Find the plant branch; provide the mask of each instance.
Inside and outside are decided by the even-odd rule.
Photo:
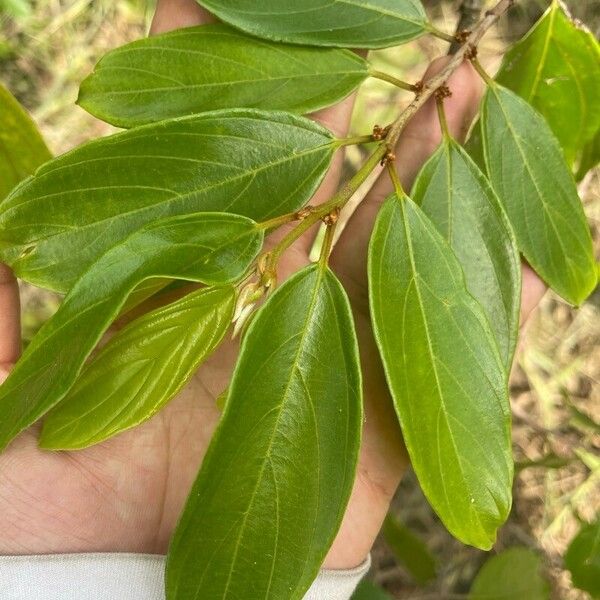
[[[416,97],[389,127],[385,129],[385,137],[382,142],[350,180],[328,201],[316,207],[312,207],[259,224],[260,228],[269,228],[273,226],[299,220],[298,224],[282,238],[274,248],[263,255],[261,272],[268,278],[274,277],[277,263],[282,253],[314,225],[341,210],[379,164],[389,165],[394,159],[393,149],[405,125],[435,92],[444,85],[453,72],[460,66],[465,58],[475,59],[477,45],[487,31],[509,7],[514,4],[514,0],[499,0],[494,7],[486,12],[466,39],[464,43],[439,73],[416,87],[418,91]],[[333,243],[333,231],[331,231],[327,244]],[[400,183],[397,177],[392,179],[399,190]],[[356,143],[354,138],[348,138],[348,143]],[[361,142],[366,141],[364,136],[359,136]],[[342,139],[340,145],[346,145]],[[390,173],[396,170],[390,167]]]
[[[342,138],[335,140],[335,143],[338,147],[343,146],[364,144],[371,143],[375,141],[370,133],[365,135],[361,135],[344,138]]]
[[[391,162],[386,165],[386,167],[389,175],[393,185],[396,195],[401,199],[405,198],[405,194],[396,169]]]
[[[463,44],[453,56],[445,67],[439,73],[423,83],[421,91],[417,96],[400,115],[392,125],[386,139],[386,143],[389,150],[393,149],[404,127],[409,120],[434,93],[439,87],[443,86],[454,71],[458,68],[465,58],[471,58],[479,42],[488,29],[494,25],[501,15],[505,12],[514,4],[514,0],[500,0],[493,8],[485,12]]]
[[[414,92],[418,92],[418,87],[413,84],[403,81],[387,73],[383,72],[373,69],[369,69],[369,75],[374,78],[390,83],[395,86],[401,89]]]
[[[333,214],[337,215],[334,221],[330,224],[326,225],[326,227],[322,245],[320,253],[319,262],[322,266],[326,266],[332,249],[338,217],[339,217],[339,211]]]
[[[448,126],[444,107],[443,103],[443,99],[438,97],[436,100],[436,104],[437,108],[438,116],[442,133],[445,139],[451,138],[451,135]]]
[[[341,209],[374,169],[384,158],[388,152],[386,144],[382,143],[378,147],[349,181],[328,201],[316,207],[311,207],[296,226],[268,253],[266,264],[266,270],[273,271],[280,256],[291,244],[314,225],[332,213]]]
[[[452,43],[456,41],[453,36],[437,28],[430,23],[427,28],[427,30],[430,34],[443,40]]]
[[[480,0],[463,0],[459,8],[459,19],[456,27],[455,40],[451,45],[448,51],[449,55],[455,54],[460,49],[461,45],[460,38],[463,33],[470,31],[472,27],[476,24],[481,12],[483,2]]]
[[[488,86],[493,86],[494,82],[492,78],[485,70],[479,61],[475,57],[471,61],[473,66],[477,72],[483,80]]]

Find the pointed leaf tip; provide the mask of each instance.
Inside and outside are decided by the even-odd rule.
[[[497,528],[506,520],[510,508],[513,467],[510,440],[510,419],[505,371],[493,336],[482,308],[467,290],[462,270],[450,247],[417,205],[407,197],[401,201],[391,195],[381,209],[372,235],[369,253],[370,304],[376,339],[412,465],[427,498],[450,532],[463,542],[488,550],[495,540]]]
[[[255,36],[282,42],[319,46],[335,46],[349,48],[379,48],[405,43],[425,33],[428,27],[427,17],[420,0],[395,0],[392,4],[387,0],[346,0],[341,11],[338,0],[322,0],[316,5],[312,0],[295,0],[292,6],[277,0],[262,0],[259,6],[254,0],[197,0],[204,6],[224,21]]]
[[[577,306],[584,301],[596,286],[597,278],[590,231],[573,178],[567,167],[559,145],[545,121],[528,103],[511,91],[499,85],[489,86],[483,101],[481,117],[482,138],[487,171],[493,187],[502,203],[513,228],[519,248],[529,263],[548,285],[566,300]]]
[[[359,85],[368,75],[366,61],[351,51],[339,49],[323,49],[274,43],[248,36],[224,24],[208,24],[175,31],[132,42],[105,55],[88,78],[81,85],[78,103],[90,113],[117,126],[132,127],[169,118],[222,109],[242,107],[285,110],[297,113],[308,113],[340,101]]]
[[[362,423],[361,384],[356,338],[348,301],[340,284],[330,271],[318,265],[303,269],[278,288],[259,311],[245,335],[220,425],[211,443],[173,539],[169,553],[166,576],[168,600],[194,598],[300,600],[313,581],[339,527],[353,485]]]

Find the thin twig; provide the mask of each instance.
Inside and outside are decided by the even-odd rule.
[[[395,145],[404,127],[409,120],[430,97],[441,87],[466,58],[474,58],[477,45],[486,32],[509,7],[513,5],[515,0],[500,0],[492,9],[487,11],[468,37],[463,45],[438,74],[418,86],[418,94],[386,131],[386,138],[355,174],[330,200],[316,207],[267,254],[267,271],[274,274],[276,265],[282,253],[299,237],[333,210],[341,210],[367,179],[372,179],[368,176],[379,164],[383,166],[393,161]]]
[[[465,42],[453,56],[445,67],[439,73],[423,83],[421,91],[396,120],[392,125],[386,139],[387,146],[390,150],[395,147],[397,141],[404,127],[410,119],[433,94],[438,88],[445,84],[448,79],[460,65],[467,56],[472,55],[479,42],[488,29],[494,25],[500,16],[514,4],[514,0],[500,0],[492,9],[488,10],[473,29]]]
[[[380,71],[373,69],[369,69],[369,75],[374,78],[390,83],[395,86],[401,89],[413,92],[418,91],[415,85],[401,80],[397,78],[390,74]]]

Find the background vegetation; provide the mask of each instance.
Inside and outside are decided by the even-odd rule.
[[[515,456],[521,467],[515,483],[515,500],[512,515],[498,539],[497,552],[512,546],[527,546],[543,553],[544,575],[550,580],[553,597],[563,600],[588,599],[588,595],[573,588],[561,557],[582,521],[592,522],[600,512],[600,294],[598,289],[582,309],[576,311],[549,292],[530,323],[518,353],[511,383],[514,422],[513,435]],[[79,84],[105,51],[146,34],[153,5],[143,0],[0,0],[0,80],[16,95],[37,121],[53,152],[59,154],[86,140],[111,133],[115,129],[93,118],[74,104]],[[452,539],[430,510],[413,477],[408,477],[402,484],[393,513],[424,542],[437,561],[437,578],[424,586],[417,584],[383,539],[375,546],[372,577],[398,599],[461,598],[469,590],[472,580],[487,557],[485,553],[464,546]],[[509,19],[483,41],[481,59],[493,73],[506,46],[528,29],[548,3],[543,0],[519,0]],[[419,80],[425,62],[445,51],[445,45],[428,36],[401,48],[374,52],[371,60],[406,80]],[[370,130],[374,123],[385,124],[394,105],[408,101],[409,95],[372,79],[361,90],[356,115],[368,115],[368,121],[356,118],[353,127],[358,134]],[[59,299],[52,294],[23,285],[24,339],[28,338],[55,309]],[[593,232],[597,253],[600,245],[600,170],[596,169],[579,186]],[[600,29],[600,3],[595,0],[571,0],[570,7],[598,36]],[[428,9],[440,28],[452,31],[456,21],[457,2],[429,2]],[[360,161],[359,149],[353,147],[346,163],[349,171]]]

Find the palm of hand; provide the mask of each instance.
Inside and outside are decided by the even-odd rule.
[[[0,458],[0,554],[100,551],[164,552],[220,415],[214,400],[228,385],[237,353],[237,343],[229,341],[220,347],[198,372],[181,394],[153,419],[102,444],[74,453],[51,453],[36,449],[36,427],[19,437]],[[345,285],[354,308],[363,364],[366,419],[357,478],[345,521],[325,564],[331,567],[354,566],[367,554],[406,464],[400,436],[370,328],[366,296],[366,249],[377,207],[391,190],[387,180],[380,180],[356,212],[331,257],[331,264]],[[422,163],[437,145],[440,135],[433,104],[428,103],[406,128],[397,148],[397,165],[402,182],[408,187]],[[448,82],[454,94],[445,107],[450,129],[457,138],[463,138],[476,111],[480,93],[480,83],[467,64],[462,66]],[[6,274],[4,287],[0,265],[0,315],[0,340],[5,344],[0,350],[0,364],[16,360],[18,315],[13,282]],[[162,30],[204,21],[208,18],[193,0],[166,0],[158,5],[156,24]],[[310,233],[290,248],[280,265],[280,280],[307,264],[311,240]],[[345,134],[352,109],[352,98],[315,116],[338,135]],[[524,273],[524,315],[536,304],[544,288],[530,271]],[[338,186],[341,160],[339,155],[312,203],[326,200]]]

